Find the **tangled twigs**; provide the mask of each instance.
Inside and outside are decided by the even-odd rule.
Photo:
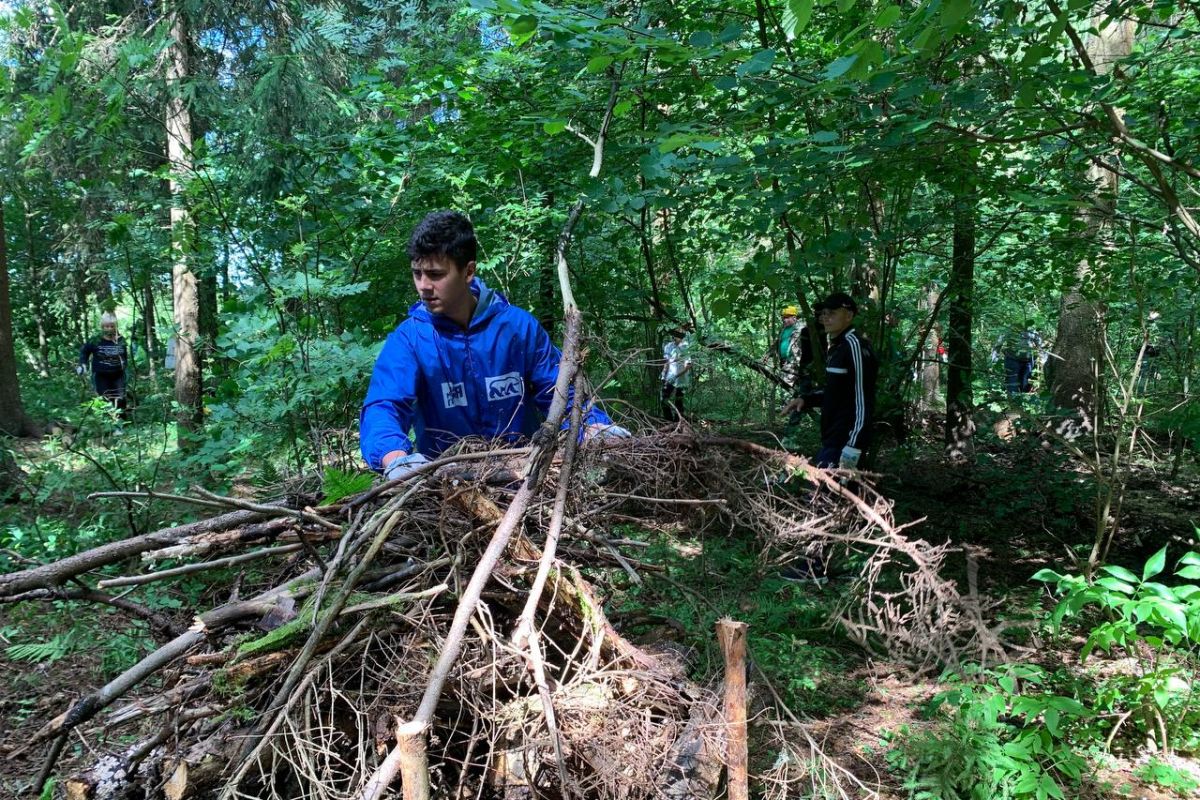
[[[140,791],[170,783],[177,795],[242,800],[345,800],[386,793],[394,782],[380,767],[395,763],[409,796],[531,796],[623,800],[715,797],[728,746],[715,674],[707,685],[693,684],[683,648],[638,646],[618,633],[580,567],[611,567],[614,552],[651,582],[672,580],[623,555],[646,538],[718,529],[729,535],[758,537],[765,555],[762,567],[819,551],[830,560],[842,553],[862,573],[848,592],[839,623],[867,648],[920,666],[978,657],[989,645],[987,602],[938,575],[949,547],[931,545],[894,522],[890,504],[861,477],[843,487],[843,474],[810,469],[802,459],[738,440],[677,431],[582,443],[554,425],[530,449],[474,450],[471,441],[420,476],[326,507],[307,502],[301,508],[345,527],[338,535],[285,509],[274,519],[242,508],[187,536],[157,542],[190,567],[206,566],[217,596],[250,598],[190,611],[203,625],[52,720],[41,720],[40,743],[137,722],[140,742],[155,742],[130,779]],[[834,796],[855,796],[853,782],[820,749],[820,737],[779,727],[778,751],[789,754],[759,779],[772,799],[819,785]],[[264,537],[292,537],[302,523],[321,558],[284,540],[264,547]],[[76,590],[69,586],[31,588],[38,599]],[[504,458],[533,456],[521,478]],[[138,605],[139,583],[124,599]],[[129,751],[109,755],[128,765]],[[576,384],[579,413],[587,404]],[[451,472],[456,459],[470,468]],[[254,561],[238,561],[237,547]]]
[[[581,428],[582,404],[577,402],[573,408],[559,478],[559,485],[537,573],[512,637],[513,645],[519,650],[527,650],[529,666],[540,696],[547,726],[553,746],[561,784],[564,788],[572,785],[567,770],[550,690],[547,680],[539,636],[536,631],[535,614],[556,556],[558,541],[562,531],[571,476]],[[574,383],[576,397],[582,397],[582,383],[577,377]]]
[[[30,747],[47,739],[65,734],[75,727],[91,719],[99,712],[141,682],[198,645],[209,632],[250,616],[261,616],[271,605],[294,592],[305,582],[298,579],[286,586],[263,593],[252,600],[229,604],[202,615],[190,629],[143,659],[97,691],[78,700],[66,711],[46,724],[27,743],[10,754],[10,758],[23,754]],[[312,571],[301,578],[315,578],[316,571]]]

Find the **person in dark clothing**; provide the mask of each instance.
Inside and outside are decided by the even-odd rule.
[[[800,411],[810,407],[821,406],[821,448],[814,461],[817,466],[856,469],[864,449],[869,445],[874,412],[878,362],[870,344],[859,335],[853,325],[858,306],[848,294],[834,293],[821,303],[821,323],[830,340],[826,361],[826,384],[823,390],[800,393],[785,407],[784,412]]]
[[[129,357],[126,342],[117,332],[117,320],[113,314],[105,313],[101,319],[101,335],[85,343],[81,351],[76,373],[82,375],[90,366],[93,386],[97,394],[110,402],[116,407],[122,418],[127,415],[126,392],[126,371]]]
[[[1030,393],[1033,389],[1032,380],[1036,363],[1043,344],[1040,335],[1028,325],[1010,328],[1003,333],[993,349],[993,362],[1001,354],[1004,360],[1006,393],[1011,398],[1018,394]]]
[[[816,466],[826,468],[857,469],[863,451],[869,446],[874,412],[878,363],[869,342],[860,337],[853,325],[858,306],[848,294],[834,292],[819,305],[820,323],[830,339],[826,356],[826,382],[823,389],[804,393],[796,389],[796,396],[784,409],[785,413],[797,413],[812,407],[821,406],[821,446],[813,461]],[[812,581],[819,584],[827,580],[827,568],[824,556],[818,549],[811,549],[780,570],[780,577],[790,581]]]

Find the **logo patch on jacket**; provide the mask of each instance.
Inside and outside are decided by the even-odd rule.
[[[491,402],[523,397],[524,389],[524,380],[519,372],[512,372],[504,374],[485,378],[488,402]]]
[[[464,407],[468,405],[467,399],[465,395],[465,383],[457,383],[443,382],[441,385],[443,394],[444,408],[452,408],[458,406]]]

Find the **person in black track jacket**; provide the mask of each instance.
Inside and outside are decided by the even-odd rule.
[[[878,362],[870,344],[859,335],[853,326],[858,304],[846,293],[834,293],[821,303],[820,321],[830,340],[826,361],[826,382],[823,390],[799,394],[785,407],[784,412],[797,411],[816,406],[821,406],[821,448],[814,461],[818,467],[856,469],[863,451],[869,445],[874,411]]]
[[[86,372],[90,362],[93,385],[97,394],[113,403],[122,417],[126,417],[126,372],[129,355],[125,340],[118,334],[116,316],[106,312],[101,319],[101,335],[85,343],[81,350],[77,372],[80,376]]]

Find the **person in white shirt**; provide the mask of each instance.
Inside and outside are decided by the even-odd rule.
[[[683,329],[674,329],[671,334],[671,340],[664,345],[663,352],[664,365],[661,375],[662,384],[661,399],[663,418],[675,421],[682,420],[684,413],[684,397],[687,390],[691,387],[693,378],[692,371],[693,363],[688,354],[689,347]]]

